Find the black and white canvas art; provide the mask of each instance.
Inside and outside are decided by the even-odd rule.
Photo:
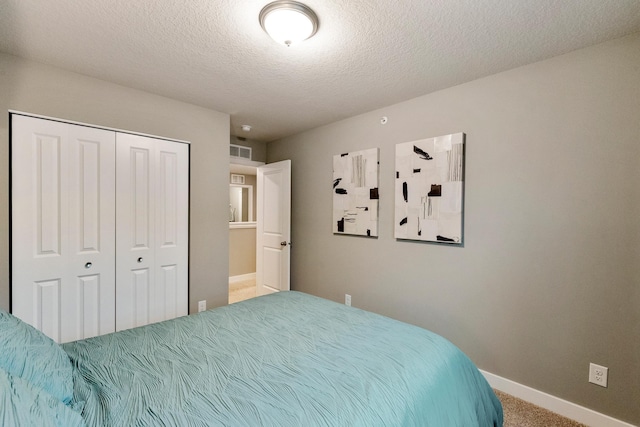
[[[396,149],[395,216],[395,238],[453,244],[463,244],[463,208],[464,152],[465,133],[457,133],[433,138],[397,144]]]
[[[379,152],[378,148],[374,148],[334,156],[333,163],[333,233],[378,237],[378,208],[379,196],[378,191],[379,169]]]

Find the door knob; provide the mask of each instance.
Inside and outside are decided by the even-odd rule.
[[[137,260],[138,263],[141,263],[143,261],[143,257],[139,257]]]
[[[85,264],[85,268],[88,269],[92,267],[92,263],[91,262],[88,262]]]
[[[279,244],[282,246],[287,246],[287,242],[285,241],[283,241]]]

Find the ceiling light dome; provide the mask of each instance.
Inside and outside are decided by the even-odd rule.
[[[319,24],[317,16],[309,7],[301,3],[294,1],[275,1],[265,6],[261,11],[259,17],[260,24],[265,31],[270,36],[277,42],[289,46],[298,42],[304,41],[314,35],[317,31]]]

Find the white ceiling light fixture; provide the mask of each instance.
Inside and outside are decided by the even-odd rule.
[[[275,1],[265,6],[261,11],[259,17],[260,24],[266,33],[277,42],[288,46],[306,40],[312,36],[317,32],[319,25],[319,21],[314,11],[307,6],[297,1]]]

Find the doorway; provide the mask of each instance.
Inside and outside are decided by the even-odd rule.
[[[228,303],[230,304],[252,298],[256,296],[256,199],[257,193],[256,166],[252,166],[237,164],[230,164],[229,236],[229,291]]]
[[[253,170],[231,164],[230,191],[230,243],[229,258],[230,262],[229,277],[229,304],[269,293],[290,290],[291,212],[291,160],[285,160],[265,165],[254,167],[255,175],[251,174]],[[244,188],[255,188],[253,204],[249,191],[246,197],[250,200],[244,203],[244,192],[237,193],[237,186]],[[256,221],[243,221],[252,219],[251,215],[245,216],[244,212],[252,203],[253,209],[249,208]],[[238,171],[243,171],[244,175],[233,174]]]

